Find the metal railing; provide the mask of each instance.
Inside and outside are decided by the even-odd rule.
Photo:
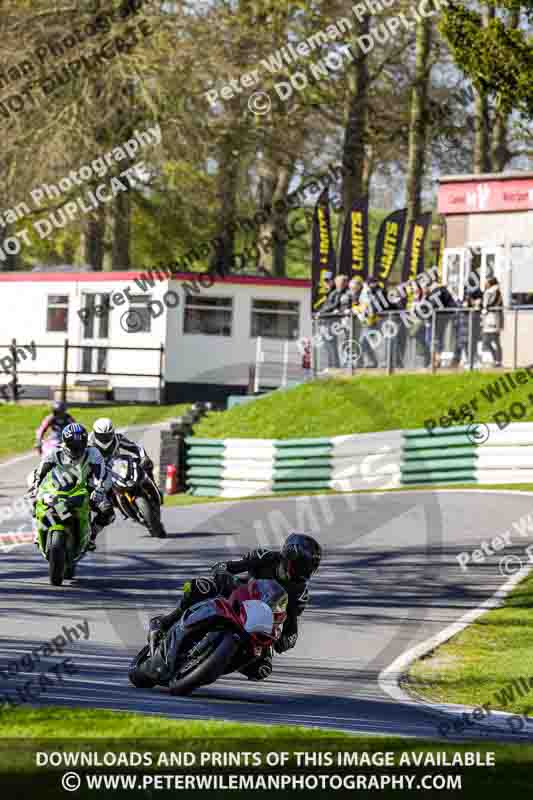
[[[275,340],[263,337],[258,337],[256,343],[255,368],[253,374],[253,392],[257,393],[266,389],[285,387],[301,382],[311,375],[311,369],[307,370],[303,367],[303,351],[296,340]]]
[[[353,373],[361,369],[381,369],[390,374],[395,371],[433,371],[459,369],[471,370],[494,367],[517,368],[533,365],[533,307],[506,309],[486,314],[481,310],[465,308],[439,310],[420,316],[414,310],[375,313],[368,321],[351,314],[319,315],[313,319],[312,353],[313,375],[319,374],[326,369],[338,369]]]
[[[37,343],[33,340],[29,346],[14,339],[8,344],[0,344],[0,394],[4,399],[16,402],[25,392],[19,381],[20,376],[56,376],[60,383],[62,400],[67,401],[69,376],[83,376],[86,380],[103,379],[117,377],[158,379],[158,403],[162,402],[164,391],[164,365],[165,349],[163,343],[158,347],[125,347],[89,345],[72,345],[67,338],[62,344],[53,345]],[[75,369],[70,362],[71,353],[82,350],[91,351],[91,355],[102,350],[104,357],[101,365],[106,363],[108,354],[116,353],[131,353],[135,361],[138,361],[138,354],[144,352],[158,354],[157,358],[158,372],[120,371],[107,370],[107,366],[101,366],[94,369]],[[57,351],[59,362],[55,368],[50,368],[49,362],[44,367],[42,355],[43,351]],[[30,355],[30,345],[36,356]]]

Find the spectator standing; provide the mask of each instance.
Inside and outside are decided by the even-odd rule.
[[[377,295],[379,284],[375,278],[370,278],[359,296],[358,303],[354,306],[354,310],[361,324],[361,333],[360,344],[363,361],[370,360],[370,368],[378,368],[378,362],[373,345],[374,338],[371,334],[378,331],[379,323],[378,316],[375,309],[381,307]]]
[[[414,336],[416,345],[422,352],[424,368],[428,368],[431,363],[431,341],[432,319],[427,316],[429,289],[426,287],[416,287],[411,311],[418,317],[410,331],[410,336]]]
[[[457,307],[457,302],[447,287],[435,281],[430,287],[427,300],[433,308],[435,316],[435,340],[433,347],[434,366],[439,368],[441,360],[441,355],[445,345],[445,338],[449,323],[452,319],[451,311]]]
[[[484,350],[490,352],[494,362],[494,366],[498,367],[502,367],[502,352],[500,340],[501,332],[503,328],[503,301],[499,285],[497,279],[493,277],[487,281],[487,287],[483,295],[482,324]]]
[[[389,319],[394,322],[397,327],[397,332],[392,341],[392,363],[394,368],[401,369],[405,367],[405,354],[407,342],[407,328],[399,312],[405,311],[407,307],[407,298],[405,294],[398,293],[395,286],[390,286],[387,295],[388,310],[394,313],[389,314]],[[392,296],[394,299],[389,296],[389,291]]]
[[[455,346],[451,367],[459,367],[464,354],[464,363],[465,367],[472,368],[469,357],[469,327],[470,309],[472,305],[471,299],[466,296],[457,312],[455,319]],[[473,350],[472,352],[472,360],[473,358]]]
[[[321,310],[320,315],[324,320],[324,335],[328,356],[328,368],[340,368],[339,345],[339,335],[337,330],[341,317],[341,309],[345,302],[343,298],[347,291],[347,277],[344,275],[337,275],[334,280],[334,288],[329,294]]]
[[[343,317],[344,335],[344,340],[341,345],[341,358],[343,366],[349,366],[349,362],[352,351],[350,345],[352,339],[358,342],[359,336],[359,323],[357,318],[355,317],[354,306],[358,304],[363,285],[361,278],[355,277],[350,280],[346,291],[342,296],[340,302],[340,310]]]

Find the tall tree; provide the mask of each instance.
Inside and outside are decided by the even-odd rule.
[[[420,214],[422,189],[426,160],[428,125],[428,93],[431,69],[431,49],[433,26],[433,18],[428,16],[419,18],[416,25],[415,64],[414,75],[411,93],[409,135],[409,145],[406,195],[407,193],[408,223]]]

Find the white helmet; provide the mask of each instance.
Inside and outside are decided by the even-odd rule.
[[[106,451],[113,447],[115,443],[115,439],[116,435],[112,421],[108,418],[101,418],[96,420],[93,426],[93,433],[96,446]]]

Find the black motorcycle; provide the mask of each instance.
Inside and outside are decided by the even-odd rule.
[[[167,534],[161,521],[161,507],[162,499],[159,490],[151,477],[141,466],[139,458],[126,454],[119,454],[113,458],[109,467],[112,481],[112,496],[113,504],[121,511],[125,518],[131,519],[145,526],[152,537],[165,538]]]

